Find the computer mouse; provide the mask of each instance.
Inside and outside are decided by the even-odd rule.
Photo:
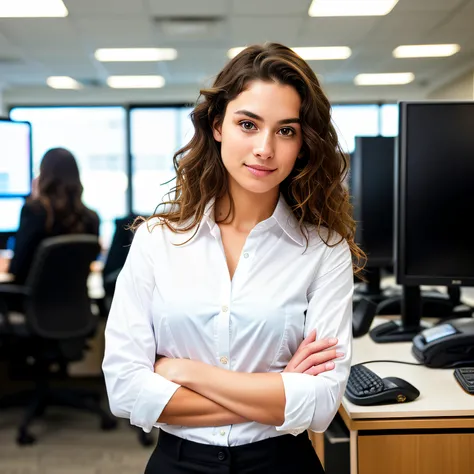
[[[391,387],[393,391],[407,398],[402,401],[412,401],[419,397],[420,393],[418,389],[405,380],[397,377],[385,377],[384,380],[390,382],[397,387]]]

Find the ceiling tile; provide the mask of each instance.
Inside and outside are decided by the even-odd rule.
[[[198,17],[209,16],[222,16],[227,14],[230,7],[230,2],[223,0],[174,0],[170,1],[156,0],[147,0],[149,7],[149,11],[156,16],[194,16]]]
[[[300,15],[307,15],[307,13],[311,4],[311,0],[257,0],[232,0],[232,4],[231,13],[235,15],[255,15],[271,17],[277,16]]]
[[[161,74],[161,67],[158,63],[154,62],[137,62],[133,63],[103,63],[102,65],[105,72],[109,75],[152,75]]]
[[[399,0],[398,4],[394,8],[390,14],[386,16],[389,16],[395,13],[406,12],[437,12],[435,11],[444,12],[448,12],[457,7],[467,0]]]
[[[92,47],[97,48],[145,47],[154,46],[153,33],[151,22],[145,19],[135,19],[137,18],[123,19],[114,18],[105,20],[97,19],[82,19],[75,22],[78,33],[84,38],[84,42]]]
[[[425,35],[442,23],[447,14],[443,12],[438,12],[424,13],[414,12],[408,16],[404,14],[394,13],[380,19],[373,28],[368,31],[363,40],[365,45],[376,44],[381,41],[386,42],[395,42],[399,44],[419,44],[423,39]]]
[[[43,18],[41,19],[18,19],[5,21],[1,23],[1,32],[13,45],[30,50],[39,50],[43,48],[58,47],[70,47],[74,49],[78,42],[77,35],[72,24],[68,18],[58,19]]]
[[[0,34],[0,60],[5,59],[13,59],[18,58],[21,54],[21,50],[13,45],[4,35]]]
[[[242,17],[235,17],[231,19],[230,32],[234,47],[249,45],[253,43],[262,43],[268,41],[272,41],[284,44],[291,47],[295,46],[303,22],[303,18],[264,18]]]
[[[362,18],[354,17],[349,19],[345,18],[308,18],[304,19],[303,24],[298,40],[298,46],[350,46],[358,41],[366,35],[368,31],[376,25],[379,20],[377,17],[366,17]]]
[[[63,0],[69,12],[69,16],[73,19],[82,17],[94,18],[98,15],[110,18],[116,16],[130,15],[135,16],[142,16],[146,14],[145,4],[144,0],[70,0]]]

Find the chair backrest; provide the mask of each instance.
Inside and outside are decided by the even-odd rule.
[[[101,249],[97,236],[78,234],[71,234],[48,238],[42,241],[37,250],[25,284],[28,290],[29,295],[26,301],[26,317],[28,326],[33,333],[41,337],[53,339],[65,339],[78,338],[89,335],[93,331],[96,324],[96,318],[92,312],[87,283],[90,270],[90,265],[97,257]]]

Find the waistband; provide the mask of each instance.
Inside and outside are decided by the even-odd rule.
[[[231,461],[236,462],[247,462],[269,456],[276,458],[281,456],[288,455],[289,450],[298,450],[304,447],[312,447],[306,430],[297,436],[286,434],[247,444],[232,447],[210,445],[187,440],[178,437],[160,429],[157,447],[161,448],[167,454],[177,459],[186,459],[207,462],[217,462],[225,464]]]

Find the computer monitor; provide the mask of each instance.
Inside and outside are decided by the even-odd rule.
[[[8,247],[8,241],[13,238],[19,227],[21,211],[26,199],[22,197],[0,197],[0,249],[4,249]]]
[[[356,241],[367,254],[368,259],[365,276],[367,280],[366,293],[374,296],[380,293],[380,269],[393,266],[393,230],[394,208],[394,171],[395,137],[355,137],[355,149],[352,156],[351,170],[350,191],[354,208],[354,217],[357,223],[356,234]]]
[[[0,118],[0,196],[25,196],[31,193],[32,169],[31,126],[29,122],[14,121],[13,120]]]
[[[402,317],[399,323],[391,323],[377,327],[371,335],[374,340],[381,342],[411,340],[422,328],[420,322],[422,315],[420,285],[436,285],[456,287],[474,286],[474,242],[469,227],[474,215],[474,136],[473,132],[474,116],[474,101],[458,102],[425,101],[421,102],[403,102],[399,103],[400,129],[396,168],[398,176],[397,196],[396,201],[395,266],[397,282],[403,286]]]

